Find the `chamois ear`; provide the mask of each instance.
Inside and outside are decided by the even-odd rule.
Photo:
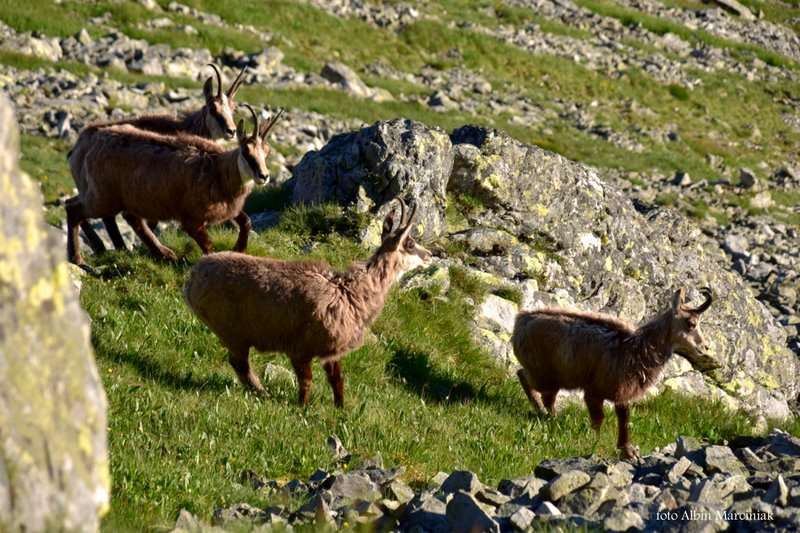
[[[245,131],[244,120],[240,119],[237,125],[236,133],[238,141],[243,142],[245,139]]]
[[[203,87],[203,93],[204,97],[207,101],[214,98],[214,94],[213,81],[212,77],[208,77]]]
[[[382,240],[386,239],[391,233],[394,225],[393,220],[392,212],[389,212],[385,218],[383,224],[382,230],[381,239]]]
[[[680,288],[679,290],[674,293],[672,300],[672,308],[674,312],[679,311],[684,302],[685,296],[685,292],[684,288]]]

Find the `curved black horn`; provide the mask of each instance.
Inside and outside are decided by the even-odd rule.
[[[707,310],[710,306],[713,300],[712,296],[712,292],[709,287],[705,287],[700,289],[700,293],[705,297],[705,301],[701,305],[696,308],[687,310],[691,312],[699,314]]]
[[[238,91],[240,86],[242,82],[242,78],[246,71],[248,67],[244,66],[231,85],[227,93],[228,98],[233,98]]]
[[[255,139],[258,134],[259,128],[259,121],[258,116],[254,109],[248,104],[244,103],[243,105],[249,110],[253,117],[254,125],[254,129],[250,139]]]
[[[415,219],[418,209],[418,203],[419,202],[415,201],[412,204],[411,211],[406,222],[406,226],[410,226]]]
[[[221,74],[218,68],[215,64],[208,64],[215,72],[218,84],[218,86],[217,97],[221,96],[222,92],[222,87]]]
[[[394,229],[398,229],[404,226],[407,212],[407,206],[404,200],[398,195],[395,199],[399,203],[400,207],[400,214],[398,222]]]
[[[284,112],[284,108],[280,108],[272,117],[267,125],[264,130],[263,134],[261,134],[262,138],[266,138],[266,137],[275,124],[280,118]]]

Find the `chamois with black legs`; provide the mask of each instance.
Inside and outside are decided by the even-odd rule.
[[[255,110],[247,106],[253,118],[254,128],[252,135],[245,135],[244,120],[239,121],[236,133],[239,147],[227,151],[215,142],[188,134],[166,135],[138,129],[128,124],[88,129],[82,139],[87,145],[87,151],[71,156],[70,163],[73,174],[78,176],[79,194],[66,202],[68,229],[68,256],[71,261],[82,264],[78,240],[78,229],[81,222],[91,217],[111,217],[121,212],[142,241],[155,255],[167,259],[176,259],[175,253],[160,243],[144,221],[177,220],[188,234],[194,238],[204,254],[212,252],[212,245],[205,226],[233,219],[239,225],[239,235],[234,250],[246,250],[251,221],[242,208],[255,183],[265,184],[269,178],[266,160],[271,148],[264,140],[280,116],[280,111],[269,122],[260,124]]]
[[[234,138],[236,125],[234,119],[236,108],[235,97],[241,85],[246,68],[242,69],[227,91],[223,93],[221,73],[216,65],[208,64],[214,71],[217,82],[216,91],[214,89],[214,78],[208,77],[203,87],[204,104],[199,110],[177,117],[167,114],[154,114],[113,121],[90,124],[88,130],[102,127],[128,125],[145,130],[168,135],[174,135],[180,133],[195,135],[213,140],[224,138],[229,139]],[[126,245],[117,225],[115,217],[104,217],[103,223],[115,249],[125,249]],[[94,251],[101,251],[105,249],[104,244],[88,221],[84,221],[80,226]],[[88,147],[80,138],[67,157],[71,159],[75,154],[79,159]],[[73,178],[77,186],[79,177],[73,174]]]

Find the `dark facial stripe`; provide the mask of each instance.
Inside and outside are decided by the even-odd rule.
[[[250,167],[252,172],[256,176],[261,176],[260,167],[256,159],[250,154],[249,150],[243,150],[242,152],[246,161]]]

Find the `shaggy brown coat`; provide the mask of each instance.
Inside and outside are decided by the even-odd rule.
[[[426,263],[432,255],[409,237],[413,216],[406,221],[401,213],[399,228],[391,231],[391,217],[386,218],[382,245],[368,262],[356,264],[347,272],[336,272],[326,262],[286,261],[224,252],[202,258],[192,270],[184,288],[185,300],[194,313],[217,335],[230,352],[229,360],[243,384],[263,394],[264,389],[249,365],[249,350],[284,352],[289,356],[298,378],[300,404],[306,404],[312,377],[311,360],[316,357],[321,360],[334,394],[335,405],[342,406],[344,401],[343,384],[339,359],[362,344],[364,331],[375,319],[383,308],[386,297],[399,272],[409,267],[412,262]]]
[[[265,158],[270,148],[261,141],[275,121],[260,129],[254,112],[255,129],[253,135],[245,138],[243,120],[238,127],[239,148],[227,152],[215,142],[200,137],[183,134],[169,136],[137,129],[129,125],[87,128],[70,156],[70,165],[78,187],[79,195],[67,201],[68,230],[68,255],[72,261],[82,264],[77,239],[77,228],[84,219],[95,217],[111,217],[121,212],[145,244],[156,254],[174,260],[174,253],[162,245],[142,220],[178,220],[185,231],[194,238],[204,253],[209,253],[212,247],[205,226],[233,219],[239,224],[240,231],[235,250],[245,250],[251,224],[249,218],[242,210],[246,198],[253,187],[253,178],[263,183],[267,178]]]
[[[519,380],[529,399],[536,409],[554,414],[556,395],[560,389],[583,390],[593,427],[598,430],[603,420],[603,401],[608,400],[614,403],[619,425],[618,446],[626,457],[633,457],[636,452],[630,444],[627,425],[629,413],[628,403],[641,397],[658,378],[665,364],[675,350],[691,361],[705,360],[703,353],[706,347],[698,326],[699,316],[711,303],[710,292],[705,292],[708,301],[696,309],[688,309],[683,302],[684,293],[681,289],[675,294],[671,307],[638,328],[611,316],[553,308],[521,313],[517,316],[512,341],[515,354],[523,368],[518,373]]]
[[[196,135],[210,139],[233,138],[235,134],[234,114],[236,110],[235,97],[241,85],[246,68],[243,68],[226,93],[222,93],[222,83],[220,71],[215,65],[210,64],[215,73],[217,81],[217,90],[215,95],[213,78],[209,77],[206,81],[203,88],[205,103],[201,109],[178,118],[168,114],[147,115],[114,121],[98,122],[91,124],[81,132],[78,143],[81,143],[81,137],[99,128],[130,125],[136,128],[167,135],[174,135],[180,133]],[[102,219],[113,244],[116,249],[126,249],[125,244],[114,216]],[[89,223],[85,221],[80,226],[94,251],[103,251],[105,247],[102,241]],[[77,186],[79,176],[72,174]],[[68,155],[69,160],[74,149]]]

